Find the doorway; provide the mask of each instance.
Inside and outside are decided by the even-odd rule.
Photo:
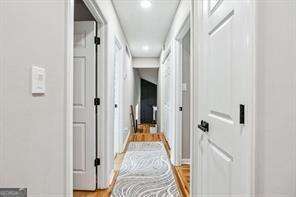
[[[182,133],[181,131],[182,141],[181,152],[182,154],[181,159],[181,164],[190,164],[190,110],[191,109],[190,104],[190,51],[190,30],[188,30],[188,31],[181,41],[182,45],[182,77],[182,105],[181,109],[182,113]]]
[[[178,166],[183,164],[190,165],[190,147],[191,139],[190,135],[191,129],[191,115],[192,111],[191,102],[191,91],[192,93],[191,84],[191,57],[190,55],[191,51],[190,14],[188,16],[180,27],[175,37],[175,41],[173,45],[174,59],[176,63],[174,64],[175,70],[174,74],[176,81],[175,89],[173,90],[173,94],[175,98],[175,117],[174,140],[173,138],[174,145],[173,149],[174,159],[174,164]]]
[[[100,20],[96,19],[89,8],[92,3],[88,0],[74,0],[74,21],[73,44],[73,126],[73,190],[86,190],[93,191],[98,188],[98,174],[100,174],[97,167],[100,163],[98,148],[99,144],[99,117],[100,113],[99,109],[100,101],[98,97],[99,93],[99,79],[100,67],[99,56],[101,56],[100,45],[100,40],[99,36],[102,25]]]
[[[157,84],[154,83],[150,81],[143,79],[141,79],[141,115],[140,113],[141,119],[141,123],[144,124],[156,124],[156,120],[157,102]]]

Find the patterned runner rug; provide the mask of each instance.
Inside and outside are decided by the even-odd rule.
[[[112,193],[112,197],[179,197],[181,196],[177,187],[171,167],[164,145],[160,142],[131,142],[126,153],[118,176],[114,187]]]

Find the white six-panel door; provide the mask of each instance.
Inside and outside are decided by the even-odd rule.
[[[250,1],[210,0],[198,1],[201,13],[198,26],[201,30],[197,36],[200,42],[199,53],[199,71],[198,113],[199,121],[203,120],[209,123],[209,131],[205,132],[200,129],[194,131],[195,139],[193,147],[198,147],[198,162],[199,171],[194,171],[193,183],[198,185],[197,191],[201,197],[242,197],[251,195],[251,162],[252,158],[251,151],[251,131],[248,118],[246,114],[245,124],[240,124],[240,105],[244,105],[246,111],[250,110],[250,105],[251,101],[250,90],[251,83],[250,78],[250,71],[252,64],[252,50],[250,16]]]
[[[171,116],[172,112],[171,95],[171,89],[172,85],[171,78],[171,62],[171,53],[169,53],[164,63],[164,69],[165,71],[164,76],[165,74],[164,81],[164,133],[168,141],[170,146],[172,146],[172,142],[173,138],[172,133],[172,125]]]
[[[73,132],[74,142],[73,146],[74,154],[74,189],[79,190],[96,190],[96,168],[94,164],[96,156],[96,149],[95,112],[94,99],[96,94],[95,77],[95,65],[95,45],[94,40],[96,33],[96,24],[92,21],[85,21],[83,22],[75,22],[74,41],[74,96],[73,100],[74,106],[73,113]]]

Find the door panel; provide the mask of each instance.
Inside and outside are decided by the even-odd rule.
[[[212,196],[230,196],[231,194],[231,187],[228,186],[231,185],[231,177],[232,163],[232,159],[222,150],[210,141],[208,141],[207,156],[208,162],[207,160],[208,165],[207,174],[208,178],[207,187],[207,191],[209,191],[209,195]]]
[[[168,141],[170,146],[172,146],[172,130],[171,125],[173,125],[173,123],[170,118],[172,113],[171,112],[171,83],[171,54],[168,54],[166,61],[165,59],[164,67],[165,71],[164,86],[164,123],[165,121],[164,127],[164,132],[166,137]]]
[[[74,123],[73,133],[74,141],[75,146],[74,147],[74,170],[77,172],[82,172],[82,173],[86,171],[86,127],[85,123]]]
[[[116,154],[121,152],[121,147],[123,143],[121,139],[122,139],[121,134],[122,133],[120,120],[121,120],[120,112],[121,108],[121,102],[120,104],[121,97],[120,93],[121,89],[121,68],[122,64],[121,64],[123,59],[121,55],[122,55],[121,51],[121,47],[119,43],[115,42],[114,57],[114,124],[114,151],[114,157]]]
[[[200,130],[203,140],[198,146],[200,153],[200,168],[202,172],[200,191],[201,196],[216,197],[228,197],[237,195],[241,197],[250,195],[250,175],[251,163],[246,163],[250,157],[250,135],[246,134],[248,125],[240,125],[239,120],[239,108],[240,104],[247,105],[250,101],[248,95],[250,91],[246,85],[250,80],[247,72],[250,68],[252,49],[249,45],[250,33],[250,27],[248,27],[250,19],[250,1],[205,0],[196,2],[202,7],[202,15],[200,15],[200,33],[199,37],[202,42],[198,56],[201,58],[199,66],[200,76],[198,80],[200,88],[198,101],[199,121],[204,120],[209,123],[209,132],[204,132]]]
[[[74,85],[73,83],[74,91],[74,96],[73,100],[74,106],[86,107],[85,106],[85,93],[86,89],[85,78],[86,61],[84,57],[74,57]]]
[[[234,135],[235,130],[234,127],[234,114],[235,108],[233,96],[240,93],[234,91],[232,86],[235,75],[233,69],[233,56],[232,52],[234,48],[233,41],[234,41],[233,34],[233,29],[234,11],[230,9],[229,14],[219,10],[224,8],[217,8],[216,12],[220,12],[227,15],[225,16],[221,16],[219,21],[216,16],[213,20],[209,20],[210,23],[208,31],[209,52],[208,61],[208,72],[207,70],[208,78],[209,103],[208,114],[212,130],[211,135],[212,139],[230,154],[232,154],[233,145],[231,140]],[[215,21],[217,24],[213,25]]]
[[[95,22],[89,21],[82,22],[75,22],[74,41],[74,65],[73,104],[74,102],[73,111],[73,134],[74,166],[74,189],[79,190],[96,190],[96,168],[94,164],[94,161],[96,157],[96,141],[95,118],[96,118],[95,111],[94,100],[96,92],[95,79],[95,53],[96,55],[95,49],[94,38],[96,34],[95,29]]]

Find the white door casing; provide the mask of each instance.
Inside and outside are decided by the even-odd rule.
[[[96,119],[94,101],[96,93],[96,69],[95,60],[96,56],[94,39],[96,34],[96,25],[94,21],[85,21],[81,22],[75,22],[74,29],[74,62],[73,105],[73,137],[74,145],[73,143],[74,175],[74,189],[79,190],[96,190],[96,168],[94,164],[96,156],[96,132],[95,123]]]
[[[198,11],[202,13],[197,15],[198,19],[194,18],[199,28],[197,37],[199,42],[199,47],[195,46],[194,54],[200,59],[194,62],[198,62],[198,94],[197,98],[198,108],[198,123],[202,120],[209,122],[209,132],[204,132],[200,129],[194,128],[192,150],[197,149],[194,153],[193,160],[198,169],[192,173],[192,184],[198,187],[193,196],[197,193],[201,196],[216,197],[240,196],[238,197],[250,196],[252,191],[252,117],[252,79],[251,75],[253,63],[252,26],[252,5],[251,1],[204,0],[196,2]],[[240,104],[245,105],[245,124],[240,124]]]

